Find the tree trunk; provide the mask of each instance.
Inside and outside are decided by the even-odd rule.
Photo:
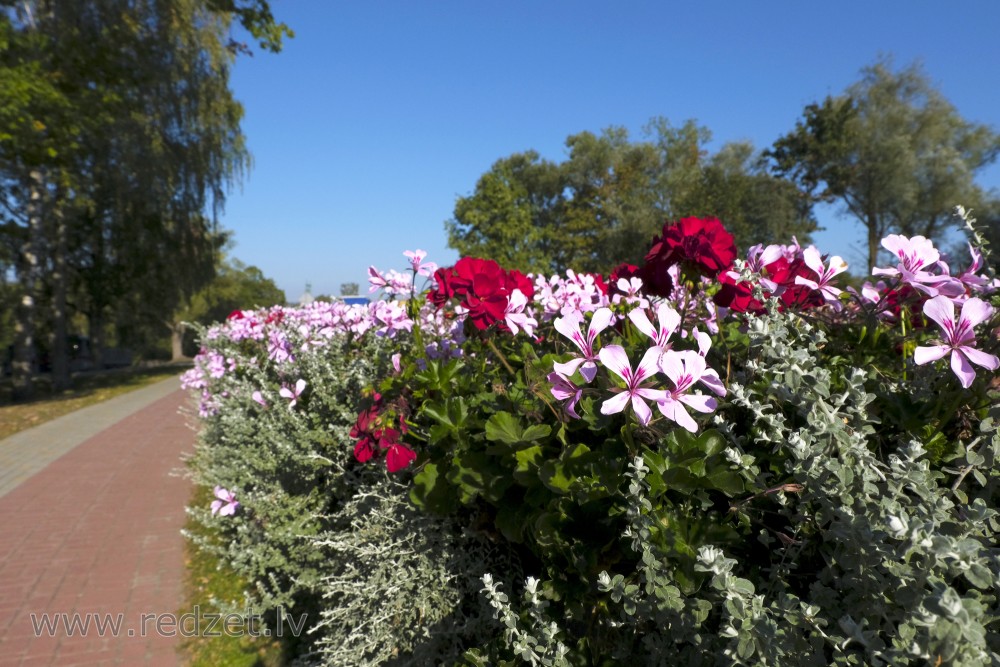
[[[183,323],[178,322],[171,325],[171,344],[172,354],[171,361],[175,362],[187,360],[187,358],[183,353],[183,341],[186,328]]]
[[[869,215],[866,222],[868,242],[868,275],[871,275],[874,267],[875,267],[880,244],[879,231],[877,227],[877,221],[874,216]]]
[[[57,192],[52,218],[55,228],[55,240],[53,256],[53,268],[51,277],[53,290],[52,319],[52,332],[50,349],[53,390],[59,391],[69,388],[70,384],[67,332],[67,234],[66,223],[62,208],[59,204],[61,192]]]
[[[26,400],[32,397],[34,390],[33,377],[35,369],[36,353],[35,335],[37,312],[37,300],[39,269],[39,257],[43,240],[41,231],[42,219],[43,177],[40,170],[36,169],[29,173],[28,234],[19,256],[18,277],[20,285],[21,297],[16,312],[12,374],[13,396],[14,400]]]
[[[96,302],[88,317],[91,357],[94,370],[102,370],[104,366],[104,357],[103,353],[105,337],[104,332],[103,304],[97,303]]]

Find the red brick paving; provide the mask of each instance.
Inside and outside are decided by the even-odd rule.
[[[144,665],[148,667],[182,664],[177,654],[180,638],[156,637],[154,622],[147,622],[146,637],[142,637],[142,614],[176,614],[181,609],[185,543],[180,533],[192,485],[175,474],[182,467],[181,454],[193,450],[194,434],[177,410],[187,399],[185,392],[175,391],[85,441],[0,498],[0,667],[99,665]],[[30,614],[64,614],[123,616],[118,637],[107,631],[102,638],[93,626],[81,636],[79,630],[70,637],[64,627],[36,637]]]

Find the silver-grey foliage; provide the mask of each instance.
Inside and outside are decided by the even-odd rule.
[[[796,499],[776,494],[792,534],[781,542],[763,530],[758,538],[773,551],[770,569],[753,572],[715,546],[700,547],[696,569],[711,575],[705,587],[691,595],[683,595],[669,574],[668,556],[650,541],[647,468],[640,456],[630,466],[628,537],[641,558],[634,576],[601,574],[596,583],[617,615],[606,623],[617,640],[610,659],[637,664],[814,665],[956,665],[972,667],[1000,663],[1000,521],[995,507],[1000,490],[1000,436],[992,419],[982,421],[979,434],[963,446],[954,467],[933,471],[918,440],[903,442],[882,458],[870,447],[869,437],[877,426],[866,408],[874,398],[864,390],[865,371],[847,368],[837,383],[831,371],[816,364],[817,350],[826,342],[823,333],[794,315],[779,313],[772,306],[768,314],[751,319],[750,332],[758,357],[748,365],[743,382],[731,385],[731,401],[754,415],[751,429],[740,434],[729,424],[718,425],[733,441],[732,461],[754,471],[753,460],[742,451],[765,448],[786,455],[786,488],[795,490]],[[491,578],[484,590],[504,624],[507,644],[525,663],[562,665],[548,649],[569,638],[539,633],[540,628],[557,628],[560,618],[538,618],[538,610],[514,611]]]

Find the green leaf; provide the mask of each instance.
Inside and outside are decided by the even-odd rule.
[[[462,427],[468,417],[468,408],[463,398],[448,398],[442,401],[430,402],[425,403],[422,409],[423,414],[443,425],[447,426],[456,430]]]
[[[417,506],[439,513],[444,514],[452,510],[454,506],[454,494],[448,483],[439,473],[438,465],[428,462],[413,478],[413,487],[410,492],[410,499]]]
[[[498,442],[504,442],[508,444],[515,444],[522,441],[523,430],[516,417],[509,413],[505,412],[499,412],[492,415],[487,421],[485,427],[486,438],[491,441]]]
[[[529,486],[537,484],[539,477],[538,469],[541,463],[542,453],[542,448],[536,445],[532,447],[519,450],[515,453],[516,461],[516,467],[512,474],[513,478],[519,483],[524,486]]]
[[[501,442],[513,445],[525,443],[530,443],[549,436],[552,428],[546,424],[532,425],[524,430],[519,420],[512,414],[505,412],[499,412],[492,415],[487,422],[485,427],[486,439],[495,442]]]
[[[709,474],[707,478],[713,487],[725,493],[731,497],[739,495],[743,493],[745,489],[743,478],[737,472],[726,469],[717,469]]]

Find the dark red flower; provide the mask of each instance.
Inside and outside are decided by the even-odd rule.
[[[737,284],[736,279],[729,276],[727,270],[719,273],[718,279],[722,286],[712,299],[716,305],[727,308],[740,313],[751,312],[758,313],[764,310],[763,304],[753,297],[750,284],[745,282]]]
[[[394,473],[407,467],[416,459],[417,455],[412,449],[402,444],[394,443],[388,449],[386,456],[386,467],[390,473]]]
[[[672,224],[665,224],[661,236],[655,237],[652,245],[645,258],[646,267],[652,267],[646,274],[654,281],[661,280],[665,269],[680,262],[685,268],[701,274],[713,277],[723,270],[730,268],[737,254],[733,237],[717,218],[699,218],[689,217]]]
[[[435,305],[435,307],[440,309],[448,300],[455,296],[451,278],[454,273],[452,267],[443,267],[436,270],[433,276],[438,286],[427,294],[427,300]]]
[[[664,298],[670,297],[674,286],[669,270],[672,265],[667,263],[653,260],[655,261],[647,261],[635,274],[642,280],[643,286],[642,292],[651,296],[658,296]]]
[[[434,274],[438,287],[428,294],[428,300],[439,308],[452,298],[458,299],[461,305],[469,311],[468,317],[477,329],[484,330],[496,322],[503,322],[510,295],[517,288],[530,300],[534,294],[534,286],[528,277],[516,270],[506,271],[493,260],[466,257],[461,259],[451,268],[440,269]]]

